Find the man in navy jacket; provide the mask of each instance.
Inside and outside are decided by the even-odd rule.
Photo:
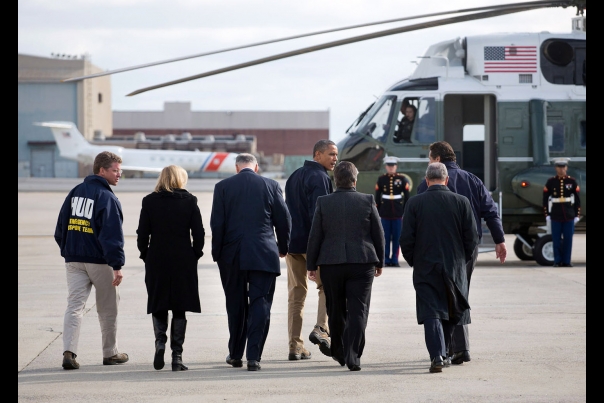
[[[229,354],[225,361],[234,367],[241,367],[244,348],[247,360],[247,369],[251,371],[260,370],[261,355],[269,330],[270,314],[276,282],[276,277],[280,275],[280,257],[285,257],[288,252],[291,227],[291,219],[278,182],[258,175],[258,162],[252,154],[242,153],[236,157],[236,174],[215,184],[210,222],[212,234],[212,258],[218,265],[225,296],[230,338],[228,344]]]
[[[452,192],[468,197],[472,208],[479,237],[479,244],[482,237],[481,219],[484,219],[496,245],[495,250],[497,258],[504,264],[507,254],[503,229],[496,205],[484,183],[475,175],[462,169],[457,165],[455,152],[450,144],[445,141],[438,141],[429,146],[429,163],[438,162],[442,163],[447,167],[449,178],[447,186]],[[453,364],[459,364],[470,361],[469,346],[469,332],[467,324],[455,326],[451,344],[450,359]],[[478,256],[478,246],[477,244],[471,260],[467,262],[466,273],[467,273],[468,293],[472,273]],[[416,190],[418,195],[428,190],[426,182],[421,182]],[[462,322],[470,323],[469,310],[465,314],[468,318],[463,318]]]
[[[333,185],[327,171],[333,171],[337,162],[338,151],[335,143],[330,140],[320,140],[313,147],[313,161],[306,160],[303,166],[294,171],[287,180],[285,188],[285,194],[286,202],[292,218],[292,233],[289,252],[286,258],[288,270],[288,310],[289,360],[310,359],[312,354],[304,347],[304,342],[301,337],[303,318],[303,312],[308,289],[306,262],[306,251],[317,198],[333,192]],[[325,293],[318,269],[315,281],[318,292],[318,304],[317,321],[309,337],[311,342],[319,345],[320,351],[327,356],[331,356],[331,343],[329,332]]]
[[[66,262],[68,295],[68,304],[65,312],[63,335],[64,352],[62,365],[64,369],[79,369],[79,364],[76,360],[80,329],[85,306],[93,285],[96,291],[96,307],[102,335],[103,365],[121,364],[128,361],[128,354],[118,352],[117,335],[117,316],[120,297],[118,287],[123,277],[121,269],[125,263],[124,244],[124,237],[122,229],[123,217],[121,204],[109,186],[116,186],[121,176],[121,156],[107,151],[98,154],[93,163],[93,174],[86,177],[83,182],[70,191],[63,204],[59,214],[54,237]]]

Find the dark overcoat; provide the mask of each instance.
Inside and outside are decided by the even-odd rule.
[[[471,259],[473,252],[479,241],[472,209],[468,199],[451,191],[444,185],[433,185],[424,193],[411,197],[406,204],[400,241],[402,255],[408,264],[413,267],[413,282],[416,293],[416,311],[418,324],[423,324],[424,320],[432,318],[447,320],[455,324],[469,324],[469,315],[463,315],[470,307],[468,301],[468,284],[466,272],[466,262]]]
[[[198,260],[203,254],[204,239],[205,233],[196,197],[184,189],[176,189],[172,192],[164,191],[151,193],[143,198],[137,233],[137,246],[140,252],[140,257],[145,263],[145,280],[148,296],[147,313],[168,310],[181,310],[193,312],[201,312],[199,295],[197,266]]]
[[[347,189],[338,188],[335,192],[329,195],[318,197],[311,228],[307,250],[307,270],[317,270],[317,266],[341,264],[374,263],[376,267],[383,268],[385,243],[383,230],[373,195],[356,192],[355,188]]]

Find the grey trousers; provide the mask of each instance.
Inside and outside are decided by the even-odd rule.
[[[103,358],[108,358],[118,353],[117,334],[117,316],[120,297],[118,288],[112,285],[114,276],[112,267],[105,264],[71,262],[65,264],[68,290],[67,306],[64,317],[63,338],[64,350],[77,354],[79,336],[86,303],[93,285],[95,287],[96,299],[96,308],[101,329]]]

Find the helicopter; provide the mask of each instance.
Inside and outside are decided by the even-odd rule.
[[[576,179],[580,188],[582,219],[579,224],[586,225],[586,19],[584,15],[586,0],[553,0],[516,3],[428,14],[367,24],[362,26],[448,14],[458,15],[353,37],[295,50],[143,88],[127,95],[132,96],[156,89],[302,54],[415,30],[549,7],[576,7],[577,13],[571,22],[571,31],[566,33],[532,32],[488,34],[454,38],[430,45],[411,75],[394,83],[353,122],[337,145],[340,160],[353,162],[358,169],[357,192],[372,193],[386,156],[397,157],[399,171],[407,176],[412,186],[410,194],[415,194],[417,185],[423,178],[428,160],[429,144],[442,140],[451,144],[461,168],[475,174],[482,180],[497,204],[505,233],[515,235],[514,252],[520,260],[534,260],[542,266],[553,266],[553,245],[542,211],[542,189],[547,179],[556,173],[551,161],[560,157],[569,158],[568,174]],[[413,105],[416,111],[410,142],[397,143],[393,137],[403,103]],[[259,45],[306,36],[299,35],[264,42],[63,80],[74,81]],[[314,35],[357,27],[358,25],[306,34]]]

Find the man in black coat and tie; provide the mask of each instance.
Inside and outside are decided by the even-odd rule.
[[[448,177],[447,167],[442,163],[436,162],[428,165],[425,176],[428,187],[427,191],[410,198],[406,204],[403,219],[403,227],[400,243],[402,255],[406,261],[413,269],[413,284],[416,291],[416,312],[418,324],[424,324],[425,340],[431,361],[430,372],[441,372],[449,349],[455,326],[464,324],[470,317],[466,314],[470,307],[468,301],[468,279],[465,266],[472,258],[479,239],[471,206],[467,197],[454,193],[447,187]]]
[[[260,370],[260,362],[263,348],[269,331],[270,313],[276,282],[276,277],[280,275],[280,257],[285,257],[288,252],[291,227],[291,218],[278,182],[258,175],[258,162],[252,154],[243,153],[236,156],[236,168],[237,174],[217,183],[214,190],[210,225],[212,233],[212,257],[218,264],[222,283],[225,295],[230,337],[228,345],[229,351],[226,362],[234,367],[242,367],[242,356],[245,348],[247,361],[247,369],[251,371]]]

